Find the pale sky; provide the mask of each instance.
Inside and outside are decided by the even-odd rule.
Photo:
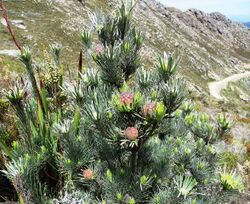
[[[190,8],[196,8],[206,12],[209,12],[218,11],[224,14],[233,20],[238,21],[246,22],[250,22],[250,0],[159,0],[159,1],[167,6],[174,7],[176,7],[184,11]]]

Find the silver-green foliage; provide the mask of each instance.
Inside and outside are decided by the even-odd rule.
[[[214,142],[231,128],[231,124],[226,117],[219,116],[218,121],[218,127],[213,125],[208,116],[193,112],[192,106],[185,103],[187,94],[185,81],[177,75],[177,67],[179,60],[175,55],[165,55],[157,59],[156,69],[149,71],[139,69],[141,58],[139,53],[143,40],[142,33],[136,30],[131,23],[132,12],[134,5],[127,6],[123,2],[116,15],[105,18],[101,22],[95,21],[94,29],[97,33],[84,32],[81,37],[86,50],[92,55],[95,64],[88,63],[88,70],[78,69],[77,78],[64,82],[60,57],[61,47],[56,45],[52,46],[54,62],[50,62],[53,67],[46,72],[56,69],[58,79],[52,88],[49,83],[44,85],[44,79],[36,77],[31,59],[31,52],[25,48],[20,58],[26,67],[33,92],[32,96],[27,86],[21,85],[7,93],[7,98],[14,108],[20,133],[20,139],[14,142],[10,149],[4,140],[0,140],[1,147],[5,147],[3,153],[9,157],[5,172],[19,193],[20,199],[28,203],[70,203],[74,202],[99,203],[208,203],[211,197],[220,198],[227,190],[231,190],[223,177],[217,171],[217,156],[213,146]],[[92,39],[98,39],[100,43],[97,52],[93,47]],[[216,188],[219,184],[223,188]]]

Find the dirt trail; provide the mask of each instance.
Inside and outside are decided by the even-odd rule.
[[[208,85],[209,87],[210,95],[214,97],[219,100],[223,100],[223,98],[220,94],[221,90],[226,88],[229,82],[232,82],[237,81],[243,78],[250,77],[250,71],[245,71],[247,72],[236,74],[235,74],[224,79],[219,81],[209,83]],[[248,64],[247,63],[246,68],[250,68],[250,64]]]

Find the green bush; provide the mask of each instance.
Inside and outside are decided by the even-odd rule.
[[[1,139],[1,144],[4,148],[4,154],[8,155],[9,161],[4,172],[12,182],[16,189],[22,202],[27,203],[160,203],[214,203],[225,197],[231,188],[225,188],[225,181],[218,170],[218,156],[212,144],[225,133],[231,127],[229,121],[221,115],[218,120],[218,126],[212,125],[211,120],[207,115],[197,113],[192,110],[192,106],[185,103],[187,95],[186,84],[184,80],[177,76],[178,56],[165,54],[157,59],[155,69],[148,71],[141,68],[142,59],[140,55],[140,50],[143,45],[143,34],[135,29],[131,23],[132,13],[134,5],[122,3],[114,16],[102,17],[93,14],[91,18],[93,23],[92,32],[86,31],[80,36],[88,59],[86,63],[82,60],[82,50],[79,56],[78,72],[73,79],[64,80],[60,56],[61,47],[57,45],[51,46],[54,62],[35,63],[29,48],[24,48],[20,57],[26,69],[27,75],[29,80],[17,85],[11,90],[6,92],[6,96],[15,111],[21,140],[13,142],[11,149]],[[95,45],[92,39],[99,39],[99,44]],[[36,77],[36,70],[39,70],[40,78]],[[237,190],[235,184],[232,189]]]

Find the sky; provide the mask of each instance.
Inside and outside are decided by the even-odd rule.
[[[167,6],[174,7],[176,7],[184,11],[190,8],[196,8],[206,12],[211,12],[218,11],[222,13],[231,19],[235,21],[246,22],[250,22],[250,0],[159,0],[159,1]]]

